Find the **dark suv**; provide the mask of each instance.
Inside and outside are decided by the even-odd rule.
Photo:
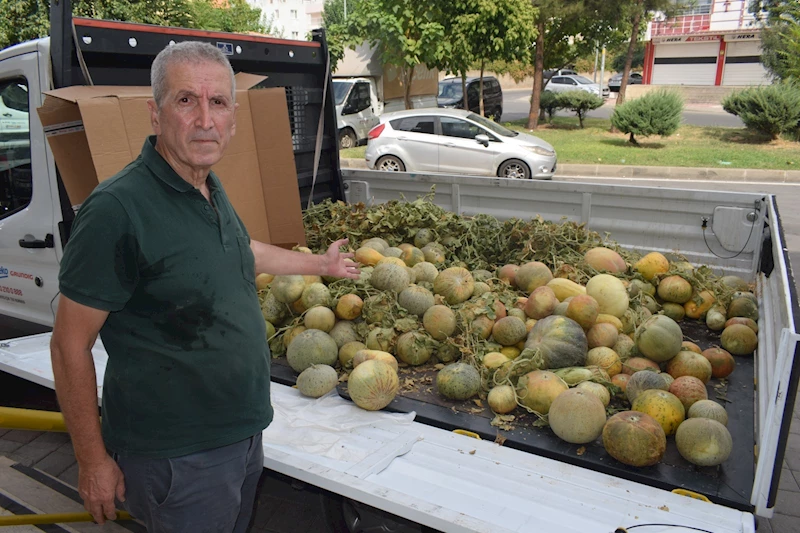
[[[502,119],[503,99],[502,90],[497,79],[491,76],[484,76],[483,81],[483,99],[485,116],[489,117],[498,122]],[[463,109],[463,101],[462,82],[460,77],[446,78],[439,82],[438,101],[438,106],[442,108],[452,108]],[[468,77],[466,83],[469,110],[476,113],[480,113],[479,98],[479,89],[480,77]]]

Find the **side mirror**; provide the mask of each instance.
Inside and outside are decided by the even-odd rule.
[[[490,140],[489,136],[484,134],[479,134],[474,137],[476,142],[485,146],[488,147]]]

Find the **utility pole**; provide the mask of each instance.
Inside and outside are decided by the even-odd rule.
[[[347,16],[347,0],[343,0],[344,12],[344,19],[346,22]]]
[[[599,47],[597,41],[596,43],[595,52],[595,56],[593,72],[593,82],[597,84],[597,71],[598,63]],[[602,77],[601,80],[602,82]]]
[[[605,69],[606,53],[606,49],[604,44],[602,48],[601,59],[600,79],[599,83],[601,92],[602,95],[602,89],[604,77]]]

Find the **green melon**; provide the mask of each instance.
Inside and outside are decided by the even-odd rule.
[[[296,381],[297,388],[302,395],[314,398],[318,398],[326,394],[335,388],[338,383],[338,375],[335,369],[328,365],[313,365],[301,372]]]
[[[648,319],[636,329],[635,340],[639,352],[646,357],[656,362],[665,362],[675,356],[680,350],[683,338],[680,326],[672,319],[664,315],[654,315]]]
[[[384,263],[375,266],[370,278],[370,282],[372,286],[379,290],[386,291],[390,291],[398,293],[410,285],[410,280],[409,275],[405,267],[391,263]]]
[[[279,301],[283,303],[290,304],[300,299],[306,286],[303,276],[299,275],[280,275],[275,277],[271,285],[270,291],[275,297]]]
[[[423,316],[425,312],[429,308],[435,304],[435,299],[433,294],[428,289],[415,285],[413,285],[402,290],[398,296],[398,304],[410,313],[417,316]]]
[[[465,400],[477,395],[481,387],[481,380],[480,373],[471,365],[464,363],[454,363],[446,366],[439,371],[437,375],[436,382],[437,389],[441,395],[449,399],[456,400]]]
[[[315,364],[334,365],[338,358],[338,347],[333,339],[326,333],[320,330],[311,329],[307,329],[296,336],[287,349],[287,361],[293,370],[299,373]]]

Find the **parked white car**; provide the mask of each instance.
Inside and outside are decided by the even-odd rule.
[[[573,90],[581,90],[592,93],[598,96],[609,97],[609,90],[607,86],[601,89],[600,85],[585,77],[580,75],[557,75],[552,77],[550,81],[545,87],[545,89],[554,92],[565,92]]]
[[[406,172],[436,172],[456,174],[469,174],[527,179],[532,178],[551,179],[556,169],[557,157],[552,146],[538,137],[510,130],[484,117],[466,110],[448,109],[417,109],[384,114],[381,118],[381,123],[369,132],[366,156],[367,166],[371,169]]]

